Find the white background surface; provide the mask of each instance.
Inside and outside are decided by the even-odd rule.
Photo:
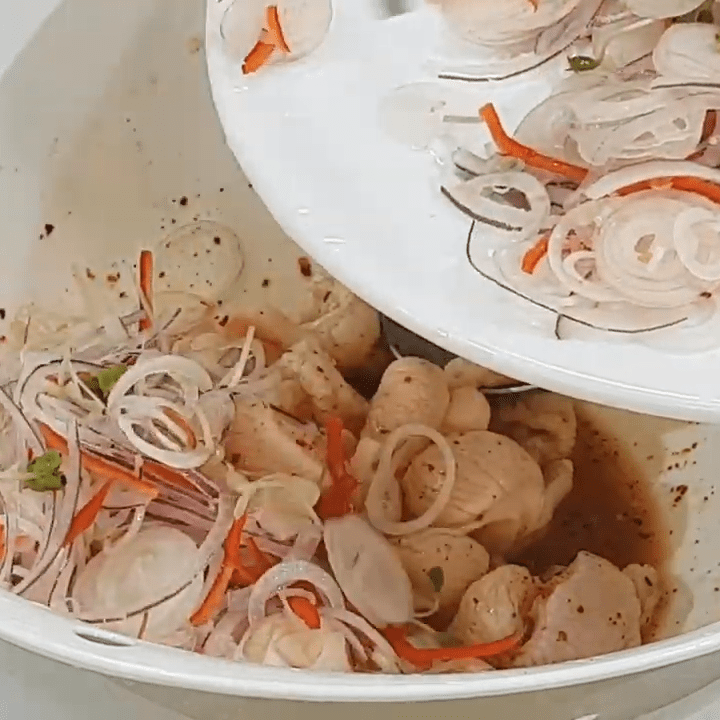
[[[84,671],[75,670],[41,658],[7,645],[0,644],[0,720],[22,720],[33,718],[48,718],[54,720],[126,720],[182,720],[180,716],[133,695],[108,680]],[[27,0],[23,3],[12,0],[0,0],[0,73],[4,72],[17,52],[22,48],[45,17],[59,4],[61,0]],[[700,710],[720,695],[720,690],[715,686],[667,710],[648,716],[642,720],[720,720],[720,704],[714,709]]]

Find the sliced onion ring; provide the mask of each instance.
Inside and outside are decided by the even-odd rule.
[[[448,442],[439,432],[425,425],[407,424],[398,428],[387,437],[382,448],[377,469],[371,483],[366,501],[366,508],[369,520],[376,529],[388,535],[401,535],[413,533],[432,525],[442,511],[449,500],[455,483],[456,469],[456,462]],[[445,478],[443,484],[431,506],[419,517],[409,521],[397,522],[389,520],[383,513],[384,499],[393,469],[393,456],[402,442],[411,437],[425,437],[438,445],[445,463]]]

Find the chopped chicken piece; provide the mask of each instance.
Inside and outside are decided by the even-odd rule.
[[[472,386],[476,388],[493,388],[516,384],[516,380],[500,374],[461,358],[456,358],[448,362],[444,369],[448,384],[451,389],[467,386]]]
[[[492,553],[503,554],[513,549],[520,540],[538,528],[539,519],[543,516],[545,485],[540,467],[519,445],[509,438],[483,430],[447,436],[457,463],[455,482],[450,499],[435,523],[438,527],[477,523],[482,527],[475,536]],[[401,480],[406,505],[414,515],[419,516],[431,506],[444,482],[444,465],[439,448],[434,444],[415,457]]]
[[[577,423],[573,402],[567,398],[546,392],[529,392],[513,403],[504,403],[495,411],[491,427],[496,432],[509,436],[515,440],[542,466],[551,461],[568,458],[572,453],[576,441]]]
[[[429,600],[436,600],[440,611],[454,611],[468,586],[487,572],[489,565],[489,555],[483,546],[468,536],[445,529],[434,528],[400,538],[395,542],[404,567],[410,578],[417,599],[424,600],[426,607]]]
[[[450,401],[441,429],[444,434],[465,432],[475,430],[487,430],[489,425],[491,412],[489,403],[483,394],[473,386],[463,386],[452,390],[450,394]]]
[[[653,567],[649,565],[645,565],[634,564],[626,567],[623,572],[633,581],[641,606],[642,615],[641,620],[643,630],[647,629],[654,617],[661,597],[662,591],[661,583],[657,570]]]
[[[318,432],[274,410],[263,402],[254,402],[235,398],[235,416],[228,431],[226,442],[227,457],[238,469],[253,473],[283,473],[299,475],[319,482],[324,472],[324,456],[321,450],[321,438]]]
[[[592,657],[639,646],[641,642],[641,603],[632,580],[608,561],[586,552],[581,552],[570,566],[547,583],[536,600],[532,610],[534,629],[530,638],[514,661],[514,666],[533,666]]]
[[[266,617],[248,629],[242,642],[242,657],[251,662],[278,667],[289,667],[330,672],[342,672],[351,670],[347,651],[347,644],[344,636],[340,631],[323,628],[315,630],[305,629],[298,623],[297,618],[288,617],[284,612]]]
[[[384,374],[377,392],[371,402],[367,420],[363,435],[375,438],[379,438],[408,423],[418,423],[439,429],[447,410],[450,398],[447,384],[442,369],[423,359],[407,357],[397,360],[388,367]]]
[[[457,613],[449,629],[450,633],[466,644],[494,642],[523,631],[533,602],[539,590],[539,585],[526,568],[513,565],[505,565],[494,570],[472,584],[463,596]]]
[[[344,379],[335,366],[332,359],[324,352],[314,340],[306,339],[292,346],[271,368],[271,373],[278,373],[287,384],[294,379],[305,395],[300,402],[308,404],[311,408],[313,419],[322,426],[332,415],[341,418],[348,429],[359,434],[364,424],[368,409],[368,402],[354,390]],[[292,408],[283,408],[294,414]]]
[[[379,316],[376,311],[338,282],[328,277],[318,277],[313,279],[314,308],[303,324],[302,329],[315,335],[323,348],[335,361],[342,371],[349,371],[366,367],[381,336],[381,328]]]

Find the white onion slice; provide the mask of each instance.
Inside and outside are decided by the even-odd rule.
[[[324,538],[330,564],[339,584],[348,600],[374,625],[383,626],[408,622],[413,616],[413,593],[409,578],[398,555],[390,543],[359,516],[350,515],[329,520],[325,523]]]
[[[673,230],[674,246],[681,261],[690,273],[699,279],[714,282],[720,281],[720,211],[714,212],[708,208],[694,207],[683,211],[677,216]],[[704,260],[698,259],[701,251],[705,254]]]
[[[125,373],[113,387],[108,397],[107,403],[108,409],[114,405],[139,382],[153,375],[167,375],[195,386],[200,392],[206,392],[212,389],[213,385],[212,379],[205,369],[195,361],[176,355],[160,355],[147,360],[140,360]]]
[[[332,17],[332,0],[279,0],[276,3],[279,22],[290,51],[288,54],[276,53],[271,60],[283,61],[299,58],[312,52],[320,46],[325,39]],[[221,32],[224,40],[224,50],[235,61],[242,61],[259,39],[265,23],[265,10],[268,4],[263,0],[236,0],[228,8],[222,20]]]
[[[361,633],[374,644],[376,648],[389,662],[397,662],[397,656],[392,647],[382,634],[375,628],[364,618],[358,614],[345,609],[331,608],[324,608],[320,610],[321,617],[325,617],[332,618],[344,624]]]
[[[577,201],[578,197],[583,196],[589,199],[597,199],[610,195],[623,188],[645,181],[680,176],[693,177],[709,181],[720,185],[720,170],[708,167],[689,161],[679,161],[657,160],[629,166],[608,173],[580,189],[576,195],[571,199],[570,203]]]
[[[704,0],[625,0],[626,5],[635,15],[647,18],[662,19],[679,17],[688,13],[698,8],[703,4]]]
[[[414,533],[431,525],[438,517],[449,500],[455,483],[456,465],[455,459],[446,439],[437,431],[425,425],[407,424],[396,429],[386,438],[381,451],[378,466],[370,486],[366,501],[366,510],[371,524],[384,534],[399,535]],[[425,437],[438,445],[446,465],[444,482],[431,506],[419,517],[409,521],[399,522],[388,520],[383,511],[388,486],[393,474],[393,457],[400,444],[411,437]]]
[[[150,397],[140,397],[128,396],[117,402],[112,409],[112,414],[118,425],[129,441],[139,452],[168,466],[179,469],[191,469],[200,467],[209,459],[214,449],[212,438],[205,436],[203,444],[193,449],[183,450],[175,448],[159,447],[141,437],[135,428],[143,424],[143,420],[153,420],[161,423],[181,436],[185,433],[163,413],[163,409],[171,409],[182,417],[184,413],[178,408],[163,400]]]
[[[36,456],[42,455],[44,451],[43,445],[39,435],[35,429],[30,423],[21,410],[4,390],[0,387],[0,404],[12,420],[16,429],[24,440],[30,450],[31,449]]]
[[[706,104],[701,100],[693,100],[688,98],[659,100],[660,104],[647,115],[617,122],[608,127],[592,124],[571,130],[570,135],[576,142],[584,162],[596,167],[603,167],[613,161],[634,161],[665,158],[683,160],[697,149],[704,125],[707,109]]]
[[[280,563],[267,571],[254,585],[249,598],[248,616],[251,626],[263,619],[266,615],[266,607],[267,601],[292,584],[303,581],[310,583],[323,595],[326,603],[332,607],[340,608],[344,606],[343,594],[335,580],[330,575],[317,565],[304,561],[295,560]]]
[[[567,93],[567,104],[574,114],[578,122],[584,125],[625,121],[647,115],[655,110],[662,95],[670,96],[668,92],[653,92],[650,81],[646,79],[641,79],[623,82],[615,80],[591,87],[580,93]]]
[[[112,618],[123,616],[129,609],[151,604],[159,597],[172,594],[187,576],[191,578],[189,584],[171,598],[148,611],[146,620],[140,615],[117,622],[105,623],[106,628],[136,636],[145,623],[144,638],[161,640],[177,630],[185,623],[200,600],[203,588],[203,578],[194,574],[198,548],[189,537],[177,529],[166,526],[155,526],[146,529],[128,540],[93,557],[77,578],[73,591],[73,598],[78,604],[80,614]]]
[[[460,210],[479,222],[499,228],[522,240],[535,236],[550,212],[550,202],[546,188],[534,176],[524,172],[498,172],[480,176],[453,186],[443,188],[443,192]]]
[[[23,595],[33,590],[35,585],[39,583],[47,585],[49,573],[62,549],[62,545],[66,537],[79,504],[81,491],[81,472],[79,442],[77,432],[77,425],[72,422],[68,439],[69,448],[66,478],[66,484],[64,488],[58,505],[54,504],[53,521],[48,528],[48,535],[44,546],[23,581],[13,588],[13,592]]]
[[[177,577],[173,587],[159,595],[157,586],[152,599],[142,604],[120,608],[114,617],[108,617],[107,612],[97,615],[89,613],[78,613],[79,620],[98,625],[119,624],[123,627],[135,627],[128,621],[142,616],[171,601],[188,590],[190,586],[195,586],[196,580],[200,580],[198,598],[202,597],[202,573],[221,548],[233,521],[233,504],[231,496],[220,495],[217,513],[214,524],[199,547],[192,545],[197,549],[189,555],[185,553],[182,561],[174,570],[182,568],[183,573]],[[160,587],[165,588],[163,579],[159,578]],[[161,524],[163,531],[171,529]],[[160,612],[158,623],[162,616]]]
[[[682,306],[693,302],[705,288],[698,283],[693,282],[693,278],[679,260],[674,250],[673,233],[675,219],[687,205],[676,199],[647,192],[626,198],[606,219],[602,225],[595,249],[595,255],[598,275],[624,298],[635,304],[645,307],[670,308]]]
[[[668,28],[655,49],[653,55],[653,62],[658,73],[669,78],[717,82],[720,77],[720,54],[717,48],[718,25],[679,23]]]

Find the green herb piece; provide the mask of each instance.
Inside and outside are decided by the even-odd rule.
[[[427,574],[431,582],[436,593],[440,593],[444,585],[445,578],[444,577],[444,572],[442,567],[437,566],[430,569]]]
[[[115,385],[128,369],[125,365],[117,365],[102,369],[95,375],[86,375],[82,377],[83,381],[90,392],[102,399],[107,399],[107,398]]]
[[[28,464],[28,472],[34,476],[24,482],[29,489],[39,492],[45,492],[59,490],[63,488],[65,481],[60,471],[60,468],[62,460],[61,455],[56,451],[52,450],[36,458]]]
[[[101,370],[97,375],[97,379],[100,390],[106,398],[109,395],[113,388],[124,374],[126,373],[128,368],[124,365],[117,365]]]
[[[594,58],[586,56],[574,56],[568,58],[569,66],[573,72],[581,72],[593,70],[599,67],[600,61]]]

